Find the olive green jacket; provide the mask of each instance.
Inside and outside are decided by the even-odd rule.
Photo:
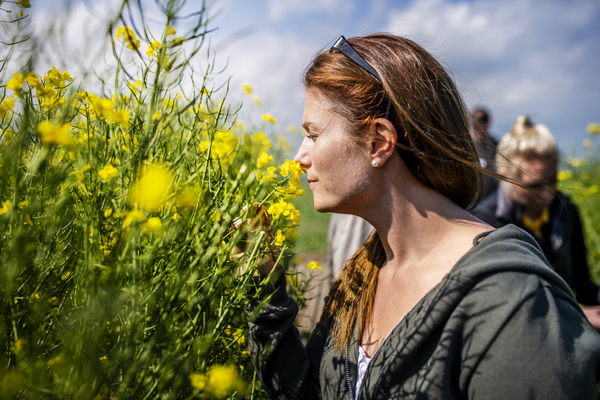
[[[353,393],[357,377],[358,338],[356,334],[344,353],[337,352],[328,342],[330,325],[326,320],[322,335],[317,328],[304,347],[293,323],[297,313],[297,305],[286,293],[284,275],[277,282],[270,302],[250,325],[249,345],[257,372],[265,389],[273,399],[596,399],[596,383],[600,378],[600,336],[589,324],[564,281],[549,267],[534,239],[519,228],[509,225],[490,233],[465,254],[446,277],[394,329],[375,354],[365,374],[358,397]]]

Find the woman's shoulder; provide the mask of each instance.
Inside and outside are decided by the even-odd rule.
[[[551,268],[536,240],[529,234],[517,226],[509,224],[501,228],[483,233],[474,238],[473,248],[462,257],[452,270],[451,274],[467,279],[479,280],[481,276],[503,272],[512,272],[533,274],[554,284],[566,291],[571,292],[566,284]]]

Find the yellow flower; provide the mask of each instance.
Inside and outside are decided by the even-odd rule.
[[[165,36],[175,35],[177,33],[175,29],[172,27],[168,27],[166,31]]]
[[[284,243],[285,237],[286,236],[282,235],[281,230],[278,230],[276,235],[276,239],[274,243],[276,246],[280,246]]]
[[[277,119],[273,117],[269,114],[263,114],[262,117],[262,119],[273,124],[275,124],[277,121]]]
[[[321,270],[321,268],[319,264],[315,261],[312,261],[308,263],[307,266],[308,269],[314,269]]]
[[[212,153],[217,155],[219,158],[223,158],[230,154],[234,149],[237,143],[237,136],[231,131],[217,131],[214,136],[214,139],[212,145]],[[203,145],[201,142],[201,148]],[[209,143],[207,141],[206,145]]]
[[[8,82],[7,81],[6,87],[11,90],[15,92],[13,97],[19,97],[22,95],[23,89],[22,91],[23,83],[23,74],[17,73],[16,72]]]
[[[271,143],[264,132],[258,132],[252,137],[252,141],[259,144],[263,147],[267,149],[271,149],[272,147]]]
[[[203,374],[197,373],[192,373],[189,378],[190,378],[190,382],[192,386],[193,387],[198,390],[203,390],[206,386],[207,381],[207,377]]]
[[[266,166],[272,159],[273,161],[273,157],[267,153],[263,151],[261,151],[259,157],[257,161],[257,168],[261,169],[262,168]]]
[[[158,54],[156,54],[156,50],[158,50],[162,47],[161,43],[160,43],[155,40],[151,42],[150,46],[148,46],[146,53],[149,57],[152,57],[156,55],[158,58]]]
[[[36,74],[32,73],[27,73],[25,77],[24,78],[24,82],[28,83],[31,88],[36,88],[42,85],[39,77]]]
[[[584,139],[583,142],[582,142],[585,147],[589,148],[593,147],[593,142],[589,139]]]
[[[124,220],[123,227],[123,229],[128,229],[131,225],[134,222],[138,222],[142,220],[143,218],[143,213],[139,210],[135,209],[135,210],[130,211],[126,216]]]
[[[29,301],[33,302],[34,301],[39,300],[39,295],[35,292],[30,295]]]
[[[43,121],[38,124],[38,131],[40,135],[41,142],[48,145],[53,144],[64,146],[70,144],[72,140],[69,133],[71,129],[69,123],[59,124],[55,124],[49,121]]]
[[[245,82],[242,86],[242,87],[246,93],[246,94],[250,95],[252,92],[252,88],[246,83]]]
[[[297,189],[294,187],[289,187],[285,188],[278,188],[277,191],[279,194],[283,195],[286,199],[293,198],[297,196],[303,196],[304,194],[304,190],[302,189]]]
[[[105,218],[107,218],[111,216],[112,215],[112,211],[114,211],[110,208],[108,209],[106,209],[103,214]]]
[[[293,204],[283,201],[279,201],[281,202],[271,204],[267,210],[270,215],[275,219],[279,218],[281,215],[286,216],[288,220],[291,220],[294,224],[298,224],[299,222],[300,211],[295,208]]]
[[[583,164],[582,160],[578,158],[573,158],[575,159],[571,159],[569,163],[573,166],[577,168],[578,167],[582,166]]]
[[[261,105],[261,101],[260,100],[257,96],[253,96],[252,99],[257,106],[260,106]]]
[[[71,171],[70,175],[74,175],[76,180],[83,180],[85,177],[84,173],[90,169],[91,169],[91,167],[88,163],[88,165],[85,165],[81,170],[72,172]]]
[[[152,119],[152,120],[156,120],[161,118],[162,116],[161,112],[159,111],[157,111],[153,114]]]
[[[108,164],[103,167],[103,169],[98,171],[98,175],[101,177],[104,182],[107,182],[118,175],[118,170],[111,165],[109,164]]]
[[[175,100],[167,98],[166,98],[164,99],[163,99],[162,103],[165,107],[169,109],[173,108],[176,104]]]
[[[161,227],[162,226],[160,218],[156,217],[151,217],[144,223],[141,226],[142,231],[145,233],[157,232]]]
[[[4,214],[11,210],[12,206],[10,201],[7,200],[7,201],[2,202],[2,208],[0,208],[0,215]]]
[[[123,35],[125,43],[127,43],[127,47],[133,50],[137,50],[140,45],[140,41],[136,37],[134,32],[128,26],[124,26],[117,29],[116,35],[116,39],[119,40]]]
[[[289,176],[288,182],[290,186],[296,188],[300,187],[301,182],[300,181],[300,177],[305,171],[298,162],[291,160],[287,160],[279,167],[280,173],[284,178]]]
[[[59,354],[59,355],[47,361],[47,365],[50,367],[52,367],[57,364],[62,363],[63,359],[63,355],[61,354]]]
[[[66,279],[70,276],[71,272],[69,271],[65,271],[61,276],[61,280],[65,280]]]
[[[52,70],[49,70],[46,75],[46,81],[55,88],[59,89],[63,89],[67,86],[63,85],[65,81],[72,82],[73,78],[71,77],[69,72],[63,70],[63,73],[59,72],[61,71],[52,65]]]
[[[589,187],[588,191],[593,194],[593,193],[597,193],[599,189],[600,188],[596,185],[591,185],[593,186]]]
[[[12,99],[7,97],[0,104],[0,117],[2,117],[8,113],[14,110],[15,104],[15,103]]]
[[[28,200],[24,200],[24,201],[19,202],[17,206],[18,206],[19,210],[20,209],[27,207],[29,204]]]
[[[298,133],[298,130],[296,126],[297,125],[291,124],[289,126],[288,124],[287,130],[292,133],[294,134]]]
[[[58,303],[58,298],[56,297],[51,297],[53,298],[49,298],[48,301],[51,305],[57,305]]]
[[[30,2],[30,0],[17,0],[16,3],[19,7],[24,8],[29,8],[31,7]]]
[[[595,135],[596,135],[600,134],[600,124],[596,123],[591,123],[587,125],[587,129],[588,133]]]
[[[224,397],[231,392],[236,391],[242,391],[245,385],[243,381],[239,376],[236,367],[232,365],[227,366],[215,365],[208,370],[208,381],[207,383],[208,389],[218,397]]]
[[[44,100],[48,101],[54,98],[57,94],[55,89],[51,86],[46,85],[44,86],[39,85],[36,89],[36,95],[40,100]]]
[[[32,225],[33,223],[33,222],[29,214],[27,214],[23,219],[23,224],[26,225]]]
[[[189,186],[184,188],[177,193],[175,201],[176,205],[176,209],[183,210],[190,209],[194,207],[198,201],[200,195],[200,191],[197,187]]]
[[[171,184],[172,178],[171,172],[164,166],[157,164],[152,164],[142,169],[142,172],[133,186],[128,196],[129,202],[136,205],[143,210],[155,211],[161,207],[167,200],[172,190]]]
[[[120,124],[122,128],[127,129],[129,126],[129,111],[125,109],[120,109],[122,110],[118,110],[110,112],[109,112],[104,115],[107,121],[110,122],[118,123]]]
[[[564,170],[566,171],[561,171],[557,173],[557,179],[561,181],[564,180],[568,179],[572,177],[572,171],[570,170]]]

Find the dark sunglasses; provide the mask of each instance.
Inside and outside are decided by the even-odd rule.
[[[383,83],[381,78],[374,68],[365,61],[352,47],[347,41],[345,37],[341,35],[331,48],[330,51],[335,49],[339,51],[350,59],[358,65],[368,72],[378,80]],[[388,104],[385,116],[385,118],[389,120],[392,108],[392,104],[391,100],[388,100]]]
[[[531,184],[522,184],[523,187],[529,190],[533,191],[537,191],[543,188],[551,187],[556,186],[557,182],[558,181],[556,177],[553,177],[552,179],[539,181]]]

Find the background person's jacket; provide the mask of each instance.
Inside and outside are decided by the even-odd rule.
[[[542,227],[542,238],[537,237],[523,226],[522,219],[522,205],[512,202],[504,193],[500,188],[495,193],[484,199],[471,213],[483,221],[497,228],[510,224],[514,224],[534,236],[551,266],[567,283],[575,293],[576,299],[583,305],[599,305],[600,287],[593,283],[590,278],[581,220],[576,206],[563,194],[558,192],[551,204],[549,210],[550,221]]]
[[[462,257],[452,270],[406,317],[391,333],[374,355],[364,377],[358,399],[596,399],[596,384],[600,378],[600,337],[586,319],[565,282],[550,268],[533,237],[511,225],[491,232]],[[285,278],[282,274],[275,284],[270,302],[250,325],[248,340],[254,364],[265,389],[272,399],[350,399],[356,383],[358,340],[356,332],[344,355],[334,349],[329,342],[330,321],[326,321],[322,335],[316,328],[305,347],[300,340],[294,322],[298,307],[285,291]]]

